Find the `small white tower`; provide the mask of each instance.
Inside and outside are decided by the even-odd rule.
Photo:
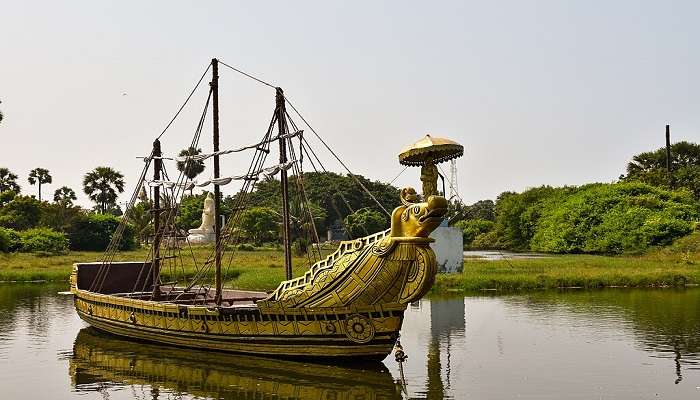
[[[456,196],[456,198],[460,198],[458,189],[457,166],[456,159],[452,159],[450,162],[450,175],[449,179],[450,195],[448,200],[453,200]]]

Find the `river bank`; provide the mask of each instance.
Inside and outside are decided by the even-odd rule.
[[[695,232],[687,236],[677,240],[671,245],[654,249],[640,255],[605,256],[601,255],[548,255],[544,257],[519,258],[506,256],[502,259],[489,259],[465,258],[463,273],[438,275],[433,291],[438,292],[488,290],[501,290],[505,291],[565,288],[640,287],[680,287],[700,284],[700,232]]]
[[[27,253],[0,253],[0,282],[18,282],[41,281],[55,282],[68,281],[74,263],[100,261],[103,252],[71,252],[65,255],[44,256]],[[272,290],[285,278],[283,253],[275,249],[258,249],[254,251],[236,251],[234,262],[229,266],[228,258],[224,258],[222,267],[227,286],[234,288],[244,288],[262,290]],[[167,281],[176,276],[192,277],[196,272],[195,259],[200,266],[214,250],[210,247],[193,247],[191,252],[187,249],[182,249],[182,257],[176,265],[167,261],[162,263],[162,280]],[[125,261],[146,260],[150,254],[148,248],[142,248],[137,250],[120,252],[114,257],[114,261]],[[308,261],[305,257],[293,257],[294,277],[307,271]],[[211,271],[206,275],[213,276]]]
[[[501,260],[490,260],[466,258],[463,273],[439,274],[433,289],[433,293],[482,290],[527,290],[561,288],[644,287],[684,286],[700,284],[700,232],[696,232],[677,241],[672,245],[653,250],[642,255],[610,256],[588,255],[551,255],[544,258],[528,258],[524,259],[508,257]],[[66,255],[54,256],[42,256],[26,253],[0,254],[0,281],[67,281],[74,263],[100,260],[101,252],[72,252]],[[284,279],[283,258],[281,251],[274,249],[259,249],[255,251],[237,251],[234,262],[228,267],[228,260],[223,264],[228,287],[261,290],[272,290]],[[195,273],[194,258],[200,263],[211,253],[211,248],[200,247],[187,254],[183,251],[182,265],[178,264],[177,271],[190,277]],[[135,251],[121,252],[115,257],[115,261],[147,259],[148,249],[144,248]],[[298,276],[307,270],[308,258],[304,257],[294,257],[294,276]],[[162,269],[165,281],[176,274],[175,267],[166,263]]]

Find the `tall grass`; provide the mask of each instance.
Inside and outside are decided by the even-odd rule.
[[[433,292],[484,290],[524,290],[571,287],[594,288],[617,286],[632,287],[677,286],[700,283],[700,231],[675,241],[672,245],[652,250],[643,255],[629,256],[562,255],[536,259],[518,259],[493,261],[466,259],[463,273],[438,275]],[[231,264],[226,257],[223,263],[227,287],[256,290],[273,290],[285,277],[282,252],[274,249],[260,249],[256,251],[237,250]],[[0,281],[67,281],[73,263],[100,260],[101,253],[89,252],[72,252],[66,255],[48,257],[25,253],[0,254]],[[193,251],[194,260],[188,251],[183,250],[183,264],[173,268],[165,261],[162,268],[163,280],[167,281],[183,275],[190,278],[195,274],[194,259],[200,264],[211,252],[211,247],[196,247]],[[146,260],[148,249],[117,253],[115,261]],[[293,276],[300,276],[308,269],[309,263],[306,257],[293,257]],[[212,280],[211,270],[207,279]]]
[[[99,261],[102,256],[101,252],[72,252],[66,255],[44,256],[28,253],[0,253],[0,281],[67,281],[72,269],[73,263]],[[242,288],[254,290],[272,290],[285,278],[284,259],[281,251],[266,249],[254,251],[237,250],[230,264],[228,256],[223,257],[222,268],[227,287]],[[162,270],[162,279],[166,281],[184,277],[190,279],[196,274],[195,259],[199,266],[211,253],[211,247],[193,247],[192,253],[183,249],[182,255],[177,264],[168,260],[163,261]],[[114,261],[140,261],[148,258],[148,249],[120,252],[115,256]],[[293,276],[299,276],[308,269],[309,260],[305,257],[293,257]],[[213,267],[205,275],[207,281],[213,281]]]
[[[455,274],[440,274],[433,289],[434,293],[455,290],[465,291],[476,290],[522,290],[560,288],[594,288],[620,286],[628,287],[681,286],[692,284],[700,284],[700,231],[674,241],[672,245],[652,250],[643,255],[635,256],[558,255],[554,255],[544,258],[489,261],[474,259],[465,259],[463,272]]]

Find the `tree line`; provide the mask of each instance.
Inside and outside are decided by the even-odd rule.
[[[92,210],[85,210],[73,203],[77,198],[75,191],[71,187],[61,186],[53,192],[53,202],[44,200],[42,186],[53,182],[50,171],[44,168],[36,168],[30,171],[27,180],[30,185],[37,185],[38,197],[22,195],[17,175],[3,166],[0,170],[0,252],[20,251],[56,254],[64,253],[70,250],[104,250],[109,243],[112,235],[119,223],[120,210],[116,203],[117,197],[124,189],[123,175],[110,167],[98,167],[86,174],[83,180],[83,190],[96,205]],[[137,245],[133,238],[133,229],[128,226],[122,249],[129,249]]]
[[[105,250],[117,225],[122,211],[117,202],[118,195],[124,191],[125,181],[122,174],[110,167],[100,166],[84,175],[82,189],[95,205],[92,209],[84,209],[76,205],[77,193],[66,185],[54,190],[53,203],[43,197],[45,185],[54,183],[50,171],[44,168],[34,168],[28,175],[27,182],[37,186],[38,197],[22,195],[18,176],[5,167],[0,168],[0,251],[42,251],[57,253],[73,250]],[[353,177],[327,172],[290,176],[292,212],[292,234],[298,249],[303,252],[313,238],[308,233],[313,229],[321,240],[326,237],[326,230],[330,228],[343,231],[347,237],[359,237],[387,228],[390,221],[378,205],[354,181],[359,179],[386,209],[390,210],[398,204],[398,189],[390,185],[371,181],[357,174]],[[268,178],[255,184],[253,192],[249,194],[237,193],[222,197],[222,215],[230,218],[241,196],[246,196],[248,205],[237,222],[236,228],[244,241],[258,245],[280,242],[281,198],[280,182],[276,179]],[[129,225],[125,232],[122,248],[129,249],[148,242],[153,233],[152,204],[146,191],[142,190],[136,204],[129,211]],[[183,234],[200,224],[203,202],[208,192],[197,194],[190,193],[182,198],[175,222]],[[203,161],[177,162],[177,168],[192,180],[206,169]],[[180,156],[200,154],[202,149],[188,148],[180,151]],[[302,201],[307,205],[305,209],[299,208]],[[304,217],[310,213],[312,220]]]
[[[671,145],[671,175],[666,168],[666,149],[662,148],[634,156],[617,182],[559,187],[543,186],[529,189],[520,193],[504,192],[495,201],[485,200],[469,205],[455,204],[457,216],[453,221],[453,225],[462,229],[466,249],[505,249],[519,251],[536,251],[556,253],[596,253],[613,254],[641,252],[652,246],[662,246],[697,229],[700,213],[700,145],[684,141]]]

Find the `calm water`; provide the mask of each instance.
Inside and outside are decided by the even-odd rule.
[[[358,367],[315,365],[192,351],[128,342],[94,332],[78,319],[73,310],[71,297],[55,294],[66,287],[48,285],[0,284],[0,399],[157,399],[225,398],[230,399],[448,399],[503,399],[520,398],[543,399],[700,399],[700,289],[676,290],[614,290],[587,292],[549,292],[524,295],[427,299],[409,308],[401,339],[409,358],[404,369],[405,387],[393,356],[381,364]]]

